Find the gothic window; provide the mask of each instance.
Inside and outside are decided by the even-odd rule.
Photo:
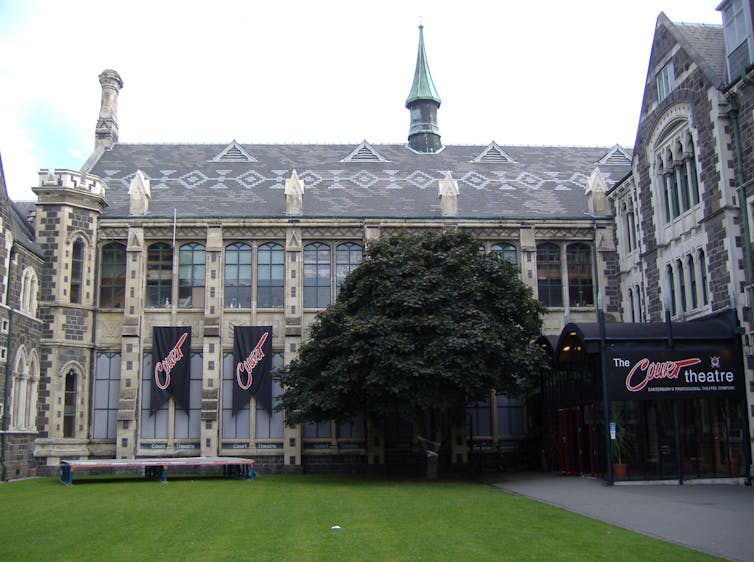
[[[498,244],[493,244],[491,247],[491,251],[497,254],[505,260],[513,265],[517,265],[517,252],[516,247],[511,244],[505,243]]]
[[[686,287],[684,266],[682,260],[678,259],[676,263],[676,268],[678,273],[679,287],[679,292],[681,307],[681,311],[684,313],[688,311],[687,304]]]
[[[20,305],[21,311],[33,316],[36,316],[37,306],[38,280],[36,273],[33,268],[27,267],[22,274],[21,283],[21,300]]]
[[[336,249],[336,294],[340,289],[340,287],[348,274],[356,268],[361,262],[363,258],[363,249],[361,245],[349,242],[338,245]]]
[[[82,291],[84,263],[84,244],[81,239],[77,239],[72,246],[71,270],[70,281],[70,303],[81,303],[82,295]]]
[[[637,318],[639,322],[644,322],[644,315],[641,298],[641,289],[639,285],[636,285],[634,293],[635,297],[637,314]]]
[[[77,387],[78,377],[75,371],[71,369],[66,374],[64,378],[64,392],[63,425],[63,437],[75,437],[76,433]]]
[[[632,252],[636,247],[636,232],[634,212],[632,206],[624,203],[623,205],[624,223],[626,248],[628,252]]]
[[[693,256],[688,256],[687,262],[689,275],[689,290],[691,298],[691,308],[695,310],[698,306],[698,301],[696,275],[695,264]]]
[[[252,248],[246,244],[240,243],[230,244],[225,249],[224,295],[224,307],[229,308],[250,308],[252,295]]]
[[[39,367],[34,352],[31,357],[27,357],[24,347],[22,345],[18,350],[12,377],[12,387],[10,417],[10,427],[15,430],[36,431],[36,422],[37,399],[39,376]]]
[[[280,244],[268,243],[259,247],[257,254],[257,307],[262,308],[282,308],[284,304],[284,249]]]
[[[578,243],[567,246],[568,289],[569,291],[569,305],[575,307],[592,306],[594,303],[592,273],[591,254],[591,248],[585,244]]]
[[[537,251],[538,298],[545,306],[554,307],[563,307],[562,284],[560,250],[557,245],[550,243],[545,243],[538,246]]]
[[[93,439],[102,439],[115,440],[117,431],[116,427],[120,389],[121,357],[120,353],[97,353],[94,387],[93,420],[92,435]]]
[[[149,246],[147,252],[147,264],[146,299],[148,307],[157,307],[170,306],[170,301],[172,297],[172,281],[173,259],[172,250],[171,246],[165,243],[157,243]]]
[[[196,243],[189,243],[181,246],[179,250],[179,275],[178,298],[178,306],[182,308],[203,308],[205,297],[206,257],[204,245]]]
[[[123,308],[125,297],[126,265],[126,248],[123,244],[115,243],[111,243],[103,246],[102,250],[100,274],[100,288],[99,303],[101,308]]]
[[[330,247],[322,243],[312,243],[304,247],[304,307],[309,308],[323,308],[329,305],[331,296],[330,286],[331,278]]]
[[[658,189],[659,203],[664,211],[665,224],[668,224],[688,212],[700,203],[699,183],[697,171],[695,149],[691,133],[688,127],[688,121],[677,119],[660,132],[655,161],[655,173]]]

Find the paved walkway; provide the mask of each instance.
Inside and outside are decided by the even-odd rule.
[[[583,477],[559,476],[540,473],[504,474],[497,478],[494,485],[500,488],[618,526],[731,560],[754,562],[754,487],[729,484],[707,485],[621,485],[609,487],[601,480]]]

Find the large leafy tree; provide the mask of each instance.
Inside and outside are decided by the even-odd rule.
[[[363,263],[346,278],[335,303],[319,314],[297,358],[275,376],[287,388],[278,408],[285,411],[288,423],[348,419],[361,412],[378,417],[391,416],[413,419],[462,411],[466,404],[487,398],[491,389],[515,394],[522,376],[538,370],[540,355],[531,343],[540,333],[542,306],[532,298],[531,290],[524,285],[514,267],[495,254],[481,253],[479,241],[469,234],[456,232],[413,234],[406,232],[370,243]]]

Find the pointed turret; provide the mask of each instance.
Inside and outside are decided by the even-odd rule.
[[[442,147],[437,118],[437,110],[441,104],[441,100],[433,83],[426,56],[423,34],[423,25],[419,25],[419,44],[415,72],[412,86],[406,102],[406,108],[410,110],[410,126],[408,138],[410,148],[419,152],[430,153],[438,152]]]

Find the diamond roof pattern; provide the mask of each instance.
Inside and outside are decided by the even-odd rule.
[[[105,151],[90,171],[104,179],[108,205],[103,216],[121,217],[129,214],[128,185],[139,169],[151,181],[152,197],[148,213],[155,216],[285,217],[284,183],[294,169],[305,184],[303,217],[397,217],[438,218],[442,216],[437,195],[439,182],[449,170],[459,186],[458,218],[583,218],[588,209],[585,193],[587,178],[597,166],[611,187],[629,171],[629,164],[598,164],[613,149],[608,147],[500,147],[494,143],[486,146],[448,146],[436,154],[418,154],[404,145],[369,145],[385,159],[375,160],[345,160],[359,145],[228,145],[117,144]],[[494,145],[513,160],[486,162],[478,159]],[[239,149],[251,158],[247,162],[217,157],[228,153],[231,146],[235,155]]]

